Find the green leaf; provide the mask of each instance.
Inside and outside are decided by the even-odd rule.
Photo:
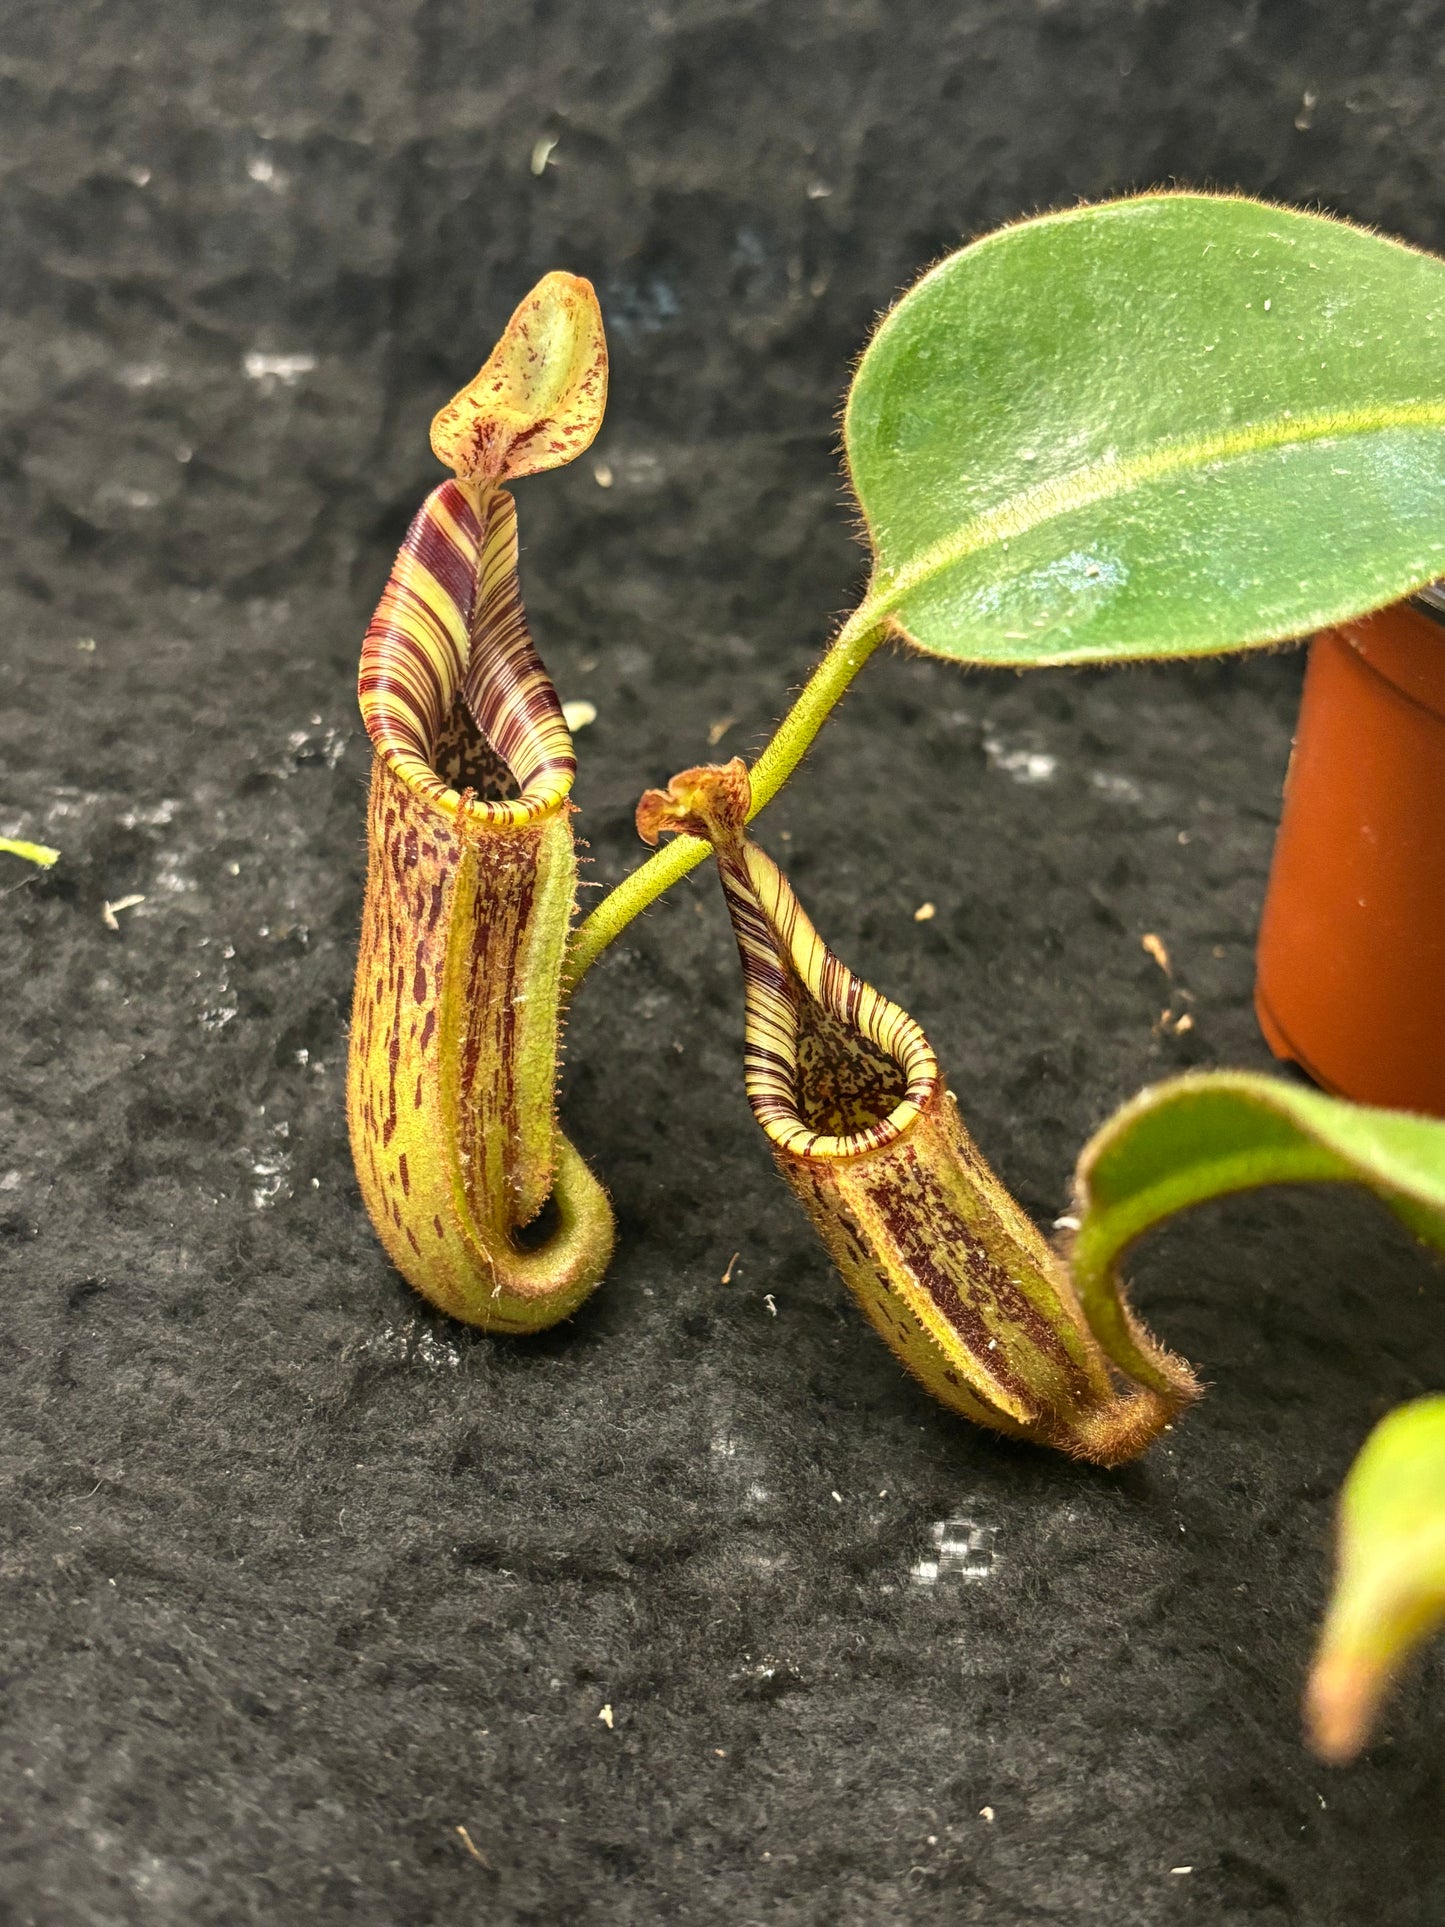
[[[1115,1273],[1120,1257],[1144,1232],[1178,1212],[1218,1196],[1272,1184],[1308,1181],[1357,1182],[1374,1192],[1416,1235],[1445,1252],[1445,1122],[1351,1103],[1267,1077],[1233,1071],[1190,1074],[1147,1089],[1116,1113],[1083,1149],[1076,1176],[1079,1224],[1072,1255],[1075,1282],[1090,1326],[1121,1369],[1162,1391],[1170,1381],[1157,1349],[1129,1312]]]
[[[1338,1764],[1353,1758],[1364,1745],[1388,1687],[1409,1654],[1445,1622],[1445,1397],[1431,1396],[1398,1408],[1375,1428],[1353,1465],[1341,1495],[1335,1581],[1331,1603],[1306,1695],[1306,1724],[1312,1744],[1322,1757]]]
[[[1168,1391],[1175,1363],[1133,1318],[1117,1276],[1119,1260],[1143,1233],[1176,1213],[1212,1198],[1274,1183],[1353,1182],[1368,1188],[1418,1236],[1445,1253],[1445,1121],[1348,1103],[1274,1078],[1232,1071],[1189,1074],[1145,1090],[1110,1119],[1082,1151],[1076,1178],[1079,1225],[1071,1257],[1074,1281],[1088,1323],[1108,1355],[1127,1373],[1159,1391]],[[1445,1620],[1445,1397],[1420,1400],[1389,1417],[1369,1439],[1342,1493],[1336,1592],[1307,1695],[1306,1720],[1315,1750],[1328,1760],[1347,1761],[1362,1747],[1383,1695],[1404,1657]]]
[[[876,572],[859,620],[889,618],[923,649],[965,661],[1022,665],[1208,653],[1287,638],[1379,608],[1445,572],[1445,262],[1337,221],[1236,198],[1159,194],[1043,217],[996,233],[948,258],[916,284],[882,323],[860,365],[847,404],[844,435],[851,474],[876,553]]]

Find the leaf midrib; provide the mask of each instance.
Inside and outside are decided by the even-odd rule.
[[[1048,522],[1154,482],[1275,449],[1367,435],[1396,428],[1445,427],[1445,402],[1411,402],[1367,409],[1317,411],[1246,424],[1214,436],[1165,442],[1123,459],[1104,459],[1040,482],[964,523],[958,530],[938,541],[888,581],[884,571],[877,576],[854,620],[872,626],[897,609],[929,582],[978,552],[1029,533]]]

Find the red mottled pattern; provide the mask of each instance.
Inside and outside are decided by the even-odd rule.
[[[749,1099],[781,1168],[871,1323],[904,1363],[940,1401],[976,1421],[1110,1464],[1135,1456],[1177,1407],[1145,1388],[1116,1389],[1106,1358],[1084,1322],[1066,1267],[991,1172],[964,1129],[925,1035],[909,1016],[851,973],[824,945],[777,866],[746,837],[747,771],[737,759],[728,768],[693,768],[642,799],[636,820],[648,841],[667,828],[711,839],[742,962],[746,996],[746,1081]]]
[[[557,998],[576,873],[567,797],[575,770],[571,745],[554,689],[530,643],[516,579],[516,510],[503,490],[476,493],[451,482],[434,491],[413,523],[367,634],[359,681],[363,715],[376,746],[368,827],[369,873],[354,999],[348,1094],[354,1161],[366,1206],[389,1255],[412,1284],[443,1309],[494,1329],[535,1329],[567,1313],[601,1276],[613,1235],[604,1193],[557,1131],[554,1112]],[[444,727],[453,727],[459,696],[521,794],[492,801],[451,788],[434,767]],[[558,1210],[584,1216],[592,1243],[562,1247],[555,1270],[544,1247],[521,1253],[511,1235],[544,1205],[563,1154],[570,1174]]]
[[[556,270],[546,275],[519,305],[493,351],[477,376],[436,414],[430,432],[434,453],[466,482],[485,487],[571,462],[589,446],[601,424],[607,400],[608,358],[600,307],[590,282]]]
[[[448,903],[455,879],[461,840],[454,826],[431,811],[378,760],[374,765],[368,828],[370,861],[352,1017],[349,1105],[354,1161],[366,1205],[392,1258],[408,1276],[420,1251],[419,1233],[410,1206],[410,1167],[406,1150],[415,1135],[414,1123],[436,1081],[436,1010],[416,997],[418,985],[439,993],[445,973],[449,928]]]
[[[454,1005],[460,1022],[457,1102],[454,1123],[458,1156],[472,1191],[485,1198],[499,1235],[529,1221],[545,1200],[551,1181],[550,1163],[540,1169],[524,1152],[526,1119],[522,1118],[516,1074],[521,1000],[544,989],[527,981],[525,954],[535,935],[534,907],[546,833],[539,828],[477,838],[472,851],[472,884],[479,912],[469,919],[466,942],[456,950]]]
[[[355,1166],[366,1206],[393,1261],[419,1290],[460,1315],[466,1286],[457,1252],[468,1243],[467,1266],[509,1249],[511,1229],[534,1214],[551,1188],[551,1156],[537,1157],[537,1142],[551,1143],[546,1121],[520,1115],[515,1038],[519,998],[527,993],[523,962],[535,930],[536,883],[547,825],[518,831],[458,824],[415,795],[379,757],[374,764],[369,823],[370,864],[354,998],[348,1096]]]

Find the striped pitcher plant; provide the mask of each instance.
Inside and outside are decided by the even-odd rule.
[[[741,956],[744,1088],[779,1169],[871,1325],[938,1402],[973,1422],[1107,1466],[1132,1460],[1199,1395],[1193,1371],[1149,1334],[1129,1304],[1121,1269],[1136,1241],[1168,1216],[1218,1195],[1298,1180],[1364,1184],[1425,1243],[1445,1249],[1445,1126],[1234,1071],[1203,1072],[1151,1088],[1103,1125],[1078,1161],[1071,1237],[1048,1242],[981,1158],[921,1027],[834,957],[749,826],[787,781],[837,701],[881,645],[1007,669],[1210,655],[1280,644],[1418,592],[1445,570],[1445,262],[1342,222],[1235,197],[1178,192],[1142,196],[1023,221],[948,255],[886,314],[856,369],[843,414],[847,471],[874,561],[868,586],[756,763],[692,769],[642,796],[637,828],[655,852],[577,923],[572,743],[554,686],[531,641],[519,592],[513,479],[568,463],[594,440],[607,398],[607,357],[600,308],[586,280],[549,273],[521,303],[482,370],[433,420],[432,449],[450,473],[413,520],[364,641],[358,691],[374,755],[368,826],[369,869],[351,1029],[348,1112],[358,1182],[383,1246],[411,1285],[445,1313],[495,1333],[533,1333],[571,1315],[604,1276],[615,1241],[608,1196],[556,1118],[558,1041],[567,1005],[595,960],[641,910],[706,857],[714,858]],[[1342,1503],[1339,1580],[1308,1702],[1312,1742],[1334,1760],[1357,1751],[1402,1660],[1445,1616],[1445,1437],[1435,1408],[1367,1447]]]
[[[563,463],[591,443],[605,408],[607,365],[600,315],[589,283],[552,273],[521,304],[480,375],[435,417],[431,445],[456,474],[429,495],[411,525],[363,643],[358,698],[374,751],[368,822],[368,878],[354,995],[347,1096],[354,1164],[367,1208],[387,1253],[411,1284],[446,1313],[493,1331],[537,1331],[572,1312],[603,1276],[613,1247],[613,1219],[605,1191],[557,1125],[555,1107],[563,963],[577,888],[570,797],[576,766],[571,738],[552,682],[532,645],[518,588],[516,506],[504,482]],[[516,1235],[552,1203],[549,1235],[529,1246]]]

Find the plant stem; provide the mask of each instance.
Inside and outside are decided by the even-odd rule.
[[[845,623],[751,771],[752,817],[760,812],[791,776],[834,706],[887,633],[888,623],[866,605]],[[598,956],[642,910],[710,855],[711,845],[700,839],[680,835],[655,853],[603,899],[572,934],[563,975],[563,997],[569,996]]]

